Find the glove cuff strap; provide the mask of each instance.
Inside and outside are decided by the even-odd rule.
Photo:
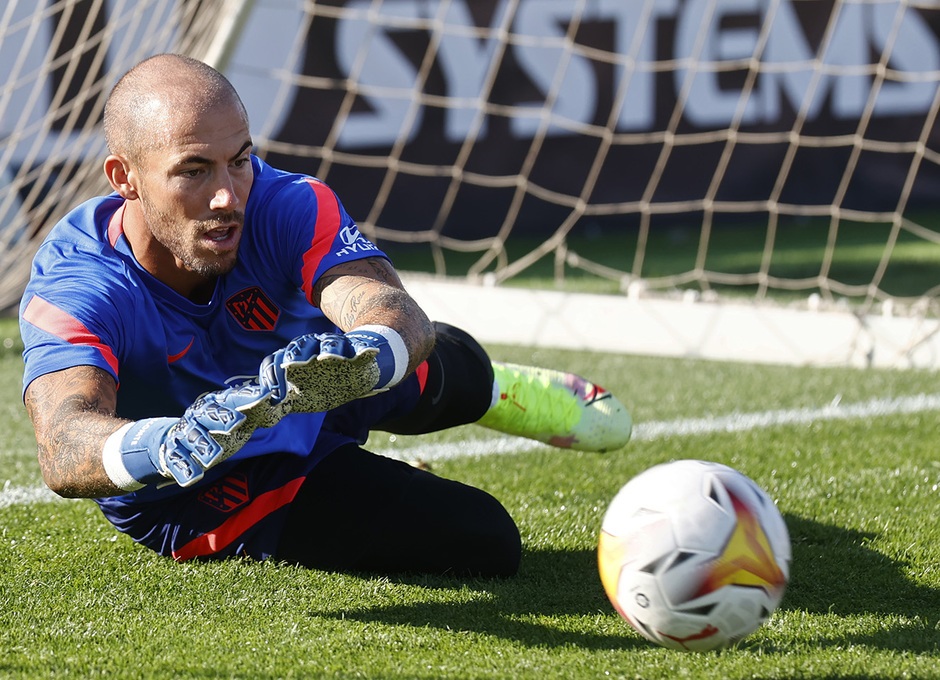
[[[108,477],[116,487],[129,492],[138,490],[144,486],[131,475],[124,463],[121,451],[121,444],[124,436],[134,423],[127,423],[109,436],[105,442],[102,452],[102,463]]]
[[[380,370],[380,379],[375,389],[391,387],[399,382],[404,378],[409,362],[409,354],[406,345],[398,332],[392,328],[384,325],[370,324],[357,327],[349,334],[360,333],[373,334],[379,336],[387,345],[389,352],[381,351],[376,359]]]
[[[151,418],[125,424],[107,438],[102,450],[102,463],[107,476],[116,487],[128,492],[136,491],[147,485],[165,480],[153,460],[153,454],[149,449],[152,427],[164,431],[177,420],[170,418]]]

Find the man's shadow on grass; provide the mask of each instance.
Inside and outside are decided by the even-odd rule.
[[[595,550],[534,550],[525,551],[519,575],[511,579],[463,580],[448,577],[400,576],[390,580],[433,588],[451,589],[462,586],[482,592],[479,600],[458,604],[435,602],[367,606],[339,611],[312,612],[312,616],[477,632],[510,639],[532,646],[575,646],[588,649],[648,648],[649,643],[639,637],[614,611],[600,584]],[[903,626],[890,622],[874,634],[862,635],[849,632],[840,637],[821,638],[817,643],[822,646],[852,643],[882,648],[912,651],[935,651],[940,643],[940,632],[936,627],[940,612],[940,589],[916,584],[904,574],[907,565],[868,546],[878,536],[790,515],[786,517],[793,550],[790,582],[780,608],[817,614],[843,616],[881,615],[907,618]],[[577,631],[578,625],[558,627],[540,620],[543,616],[554,622],[567,617],[597,617],[596,621],[584,627],[598,632]]]
[[[473,601],[459,603],[431,601],[404,604],[368,605],[358,608],[320,612],[311,612],[311,616],[348,620],[482,633],[517,641],[529,646],[559,647],[574,646],[585,649],[620,649],[634,647],[648,647],[649,643],[632,634],[628,624],[617,616],[603,591],[598,574],[596,552],[589,550],[533,550],[524,552],[519,573],[515,577],[503,579],[465,579],[443,576],[393,576],[389,581],[417,585],[434,590],[453,590],[465,588],[475,592]],[[600,628],[594,623],[584,627],[595,632],[578,631],[579,624],[554,626],[551,622],[558,622],[565,617],[606,617],[609,623]]]
[[[876,634],[859,634],[848,631],[842,636],[818,639],[819,645],[859,644],[885,649],[919,652],[936,651],[940,645],[940,589],[917,584],[905,573],[909,564],[905,561],[887,556],[869,545],[879,537],[877,533],[860,531],[817,522],[813,520],[787,515],[786,522],[790,533],[793,553],[789,586],[781,607],[816,614],[843,616],[862,616],[869,615],[905,618],[906,622],[887,621]]]

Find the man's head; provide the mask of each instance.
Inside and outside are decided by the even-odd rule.
[[[253,179],[250,161],[251,141],[246,111],[234,88],[220,73],[201,62],[180,55],[164,54],[145,60],[128,72],[114,87],[105,108],[104,127],[110,153],[103,167],[113,188],[126,199],[125,232],[140,263],[155,276],[184,294],[233,268],[244,221],[244,210]]]

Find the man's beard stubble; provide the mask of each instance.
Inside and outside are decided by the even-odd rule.
[[[209,279],[224,275],[233,269],[237,261],[237,257],[222,259],[214,255],[200,257],[196,252],[195,247],[198,238],[223,224],[237,223],[243,230],[244,224],[244,213],[238,211],[222,214],[211,220],[203,220],[191,223],[194,227],[189,234],[185,234],[168,214],[158,209],[141,196],[141,200],[143,211],[153,237],[181,262],[187,270]],[[186,236],[192,237],[187,243]]]

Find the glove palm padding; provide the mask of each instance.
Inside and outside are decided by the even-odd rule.
[[[379,349],[338,334],[308,334],[297,337],[284,348],[266,358],[262,365],[260,376],[261,384],[279,398],[289,401],[291,411],[306,412],[318,412],[327,411],[355,399],[372,394],[381,374],[376,359]]]

